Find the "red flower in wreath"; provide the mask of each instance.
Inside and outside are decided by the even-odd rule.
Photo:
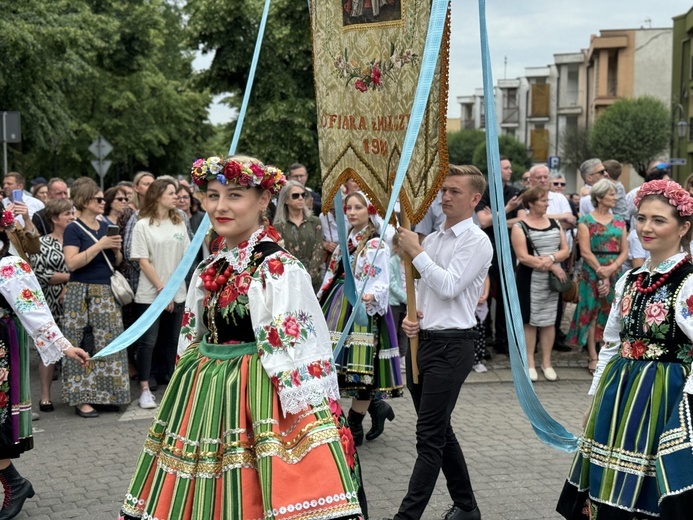
[[[269,260],[268,263],[269,272],[273,275],[278,276],[282,275],[284,272],[284,266],[280,258],[274,257]]]
[[[4,408],[7,405],[8,401],[8,397],[7,393],[3,392],[0,392],[0,408]]]
[[[369,203],[368,208],[368,213],[371,217],[372,216],[376,215],[377,211],[375,207],[372,203]]]
[[[238,298],[238,291],[233,284],[228,284],[224,286],[224,287],[219,297],[219,306],[223,308],[228,306]]]
[[[279,348],[282,344],[282,342],[277,329],[274,327],[268,327],[268,334],[267,338],[269,343],[272,347]]]
[[[635,359],[640,359],[644,355],[647,350],[647,346],[644,341],[640,340],[635,340],[637,341],[632,342],[631,346],[632,356]]]
[[[241,168],[240,164],[234,161],[228,161],[224,166],[224,175],[227,179],[231,180],[235,180],[239,176],[241,172]]]

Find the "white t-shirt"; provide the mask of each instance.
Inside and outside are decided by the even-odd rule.
[[[134,261],[143,258],[148,259],[163,283],[167,283],[191,243],[184,222],[174,225],[170,219],[160,222],[156,221],[150,225],[150,219],[146,217],[137,221],[133,231],[130,259]],[[151,304],[158,295],[158,291],[143,273],[140,277],[135,299],[135,303]],[[182,283],[174,298],[175,303],[183,303],[186,298],[186,290],[185,283]]]
[[[547,215],[557,215],[561,214],[568,213],[572,214],[572,210],[569,203],[567,199],[564,194],[549,191],[548,196],[548,202]]]

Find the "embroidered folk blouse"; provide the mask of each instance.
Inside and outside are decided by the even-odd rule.
[[[667,354],[656,340],[659,337],[664,338],[672,333],[667,325],[669,314],[673,312],[675,325],[689,339],[682,347],[672,346],[679,352],[668,353],[669,357],[673,355],[683,363],[690,365],[693,360],[693,351],[690,347],[693,336],[693,278],[690,274],[686,276],[675,294],[668,296],[667,283],[659,288],[641,309],[633,309],[632,304],[632,283],[626,286],[630,272],[624,274],[615,284],[615,295],[603,336],[605,343],[599,354],[599,360],[590,390],[588,395],[594,395],[605,367],[613,356],[618,355],[634,359],[657,360]],[[622,335],[628,324],[627,320],[633,319],[634,311],[640,312],[644,328],[649,329],[649,336],[656,341],[622,341]],[[670,272],[677,263],[685,257],[683,252],[669,258],[655,267],[651,267],[649,257],[641,267],[632,272],[632,276],[647,273],[652,276]],[[693,372],[687,379],[684,392],[693,395]]]
[[[55,322],[36,277],[27,262],[17,256],[8,256],[0,259],[0,316],[7,316],[11,314],[16,314],[27,333],[31,336],[44,364],[48,365],[59,361],[63,355],[63,350],[72,346],[65,338]]]
[[[223,297],[223,305],[232,309],[235,314],[231,319],[239,318],[239,337],[208,338],[209,342],[227,343],[239,339],[247,341],[241,329],[243,319],[249,313],[259,356],[264,369],[277,390],[283,414],[296,414],[309,407],[322,404],[325,398],[339,400],[339,392],[332,354],[332,345],[328,329],[321,310],[312,288],[310,277],[297,259],[277,246],[264,257],[247,244],[240,248],[223,249],[200,264],[193,275],[187,297],[177,353],[181,354],[191,345],[211,333],[205,321],[205,305],[212,307]],[[210,299],[201,277],[203,272],[211,267],[239,264],[251,254],[253,259],[243,271],[232,273],[226,286],[232,290],[222,290],[216,300]],[[272,240],[265,236],[258,245]],[[210,308],[208,313],[215,313],[218,309]],[[225,335],[231,330],[227,325]]]

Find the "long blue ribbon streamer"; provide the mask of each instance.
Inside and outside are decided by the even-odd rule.
[[[428,30],[422,59],[422,63],[409,121],[403,144],[402,151],[383,224],[384,228],[390,220],[400,193],[426,110],[439,55],[447,15],[449,0],[433,0],[431,7]],[[334,359],[338,358],[353,324],[357,313],[352,312],[344,326],[344,330],[333,352]],[[373,261],[377,258],[385,234],[383,229]],[[366,281],[357,299],[360,300],[365,292],[367,285]],[[341,194],[337,194],[333,203],[337,204],[337,198],[341,199]],[[345,277],[350,276],[351,267]],[[338,231],[342,232],[338,227]]]
[[[146,311],[138,318],[134,324],[93,357],[98,358],[114,354],[128,347],[136,341],[150,328],[174,297],[189,271],[201,246],[209,226],[209,218],[206,214],[189,246],[189,247],[166,285]],[[263,12],[243,100],[237,121],[229,151],[229,156],[235,153],[242,129],[253,84],[267,21],[271,0],[265,0]]]
[[[487,157],[495,242],[500,266],[503,299],[505,306],[505,315],[508,326],[511,365],[514,385],[519,402],[539,439],[552,447],[568,452],[574,452],[577,448],[577,438],[549,415],[539,401],[528,374],[524,332],[522,322],[513,318],[521,315],[508,236],[504,207],[503,190],[500,172],[500,165],[492,73],[487,30],[486,25],[485,0],[479,0],[479,10],[484,93],[484,104],[487,122],[486,129]]]

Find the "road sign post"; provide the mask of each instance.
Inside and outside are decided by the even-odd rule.
[[[100,178],[101,189],[104,190],[104,178],[113,162],[110,160],[104,160],[113,149],[113,147],[103,136],[99,136],[89,147],[89,151],[98,159],[90,161]]]

